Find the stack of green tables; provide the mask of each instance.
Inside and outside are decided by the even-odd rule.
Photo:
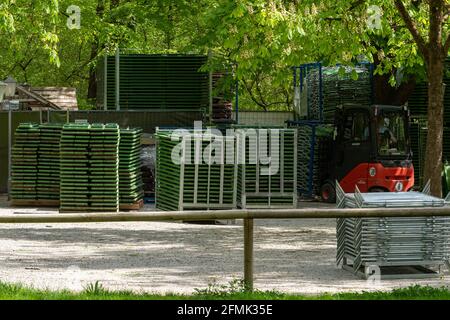
[[[57,205],[59,204],[60,190],[60,141],[63,124],[54,124],[48,123],[40,125],[40,139],[38,165],[38,180],[37,193],[39,201],[44,201],[49,205],[52,201]]]
[[[71,124],[64,125],[61,138],[60,151],[60,162],[61,166],[60,175],[60,206],[61,212],[80,211],[105,211],[110,212],[119,210],[119,187],[118,170],[119,160],[118,156],[119,134],[119,128],[117,124]]]
[[[119,207],[119,178],[118,174],[119,164],[119,158],[118,156],[120,133],[118,124],[92,124],[90,129],[90,152],[89,163],[90,211],[107,211],[109,212],[118,211]]]
[[[138,204],[143,199],[144,192],[143,191],[143,185],[141,169],[141,143],[142,129],[136,128],[120,129],[119,158],[119,200],[121,209],[132,209]]]
[[[172,131],[167,130],[157,130],[156,135],[157,146],[156,151],[156,166],[155,164],[156,171],[155,184],[156,206],[158,209],[170,211],[182,210],[182,207],[180,197],[180,188],[182,172],[182,166],[173,162],[171,156],[173,148],[177,146],[179,142],[170,140],[172,139],[170,138]]]
[[[11,191],[10,195],[13,203],[20,204],[26,204],[23,202],[36,201],[38,198],[38,156],[40,133],[39,125],[32,123],[22,123],[17,127],[15,134],[15,142],[12,148],[12,162],[11,173],[12,177],[11,184]]]

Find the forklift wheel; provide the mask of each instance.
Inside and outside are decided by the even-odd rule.
[[[323,201],[327,203],[335,203],[336,201],[336,192],[334,184],[331,183],[331,182],[327,182],[323,184],[321,188],[321,196]]]

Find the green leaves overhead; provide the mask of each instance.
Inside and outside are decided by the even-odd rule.
[[[0,43],[0,78],[12,74],[21,81],[26,81],[36,85],[76,86],[84,96],[98,57],[119,47],[130,48],[136,53],[199,53],[206,54],[211,50],[215,56],[209,67],[232,70],[236,79],[242,83],[241,97],[250,104],[263,105],[269,108],[290,105],[292,95],[290,66],[321,60],[325,64],[352,64],[363,58],[378,64],[377,73],[391,73],[400,67],[405,75],[412,74],[421,77],[425,76],[423,58],[392,0],[357,1],[353,0],[202,0],[195,1],[183,0],[4,0],[0,4],[0,34],[3,39],[11,39]],[[416,22],[420,35],[428,40],[429,14],[426,2],[404,0],[408,12]],[[66,11],[71,4],[81,8],[81,29],[69,29],[66,25],[68,15]],[[449,35],[449,23],[443,26],[443,38]]]

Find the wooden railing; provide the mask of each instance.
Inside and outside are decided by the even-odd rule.
[[[160,221],[217,220],[240,219],[244,219],[244,280],[248,290],[253,290],[253,266],[254,262],[253,255],[253,243],[254,219],[287,219],[330,218],[371,217],[414,217],[437,216],[450,216],[450,206],[444,207],[414,208],[391,208],[329,209],[325,208],[287,209],[231,210],[209,211],[172,211],[168,212],[158,211],[147,211],[132,213],[82,213],[60,214],[7,214],[0,215],[0,223],[13,224],[58,223],[92,223],[115,222],[139,222]]]

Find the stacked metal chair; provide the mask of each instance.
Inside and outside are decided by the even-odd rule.
[[[337,219],[337,265],[342,263],[344,268],[351,269],[356,273],[362,268],[373,266],[381,267],[390,266],[415,266],[424,267],[449,265],[450,251],[450,217],[424,217],[412,218],[404,217],[398,218],[390,217],[388,218],[343,218]],[[336,182],[337,194],[337,208],[378,208],[382,207],[397,208],[438,207],[449,205],[450,195],[445,199],[436,198],[429,195],[429,184],[425,187],[423,192],[373,193],[360,193],[358,189],[352,194],[346,194]]]

